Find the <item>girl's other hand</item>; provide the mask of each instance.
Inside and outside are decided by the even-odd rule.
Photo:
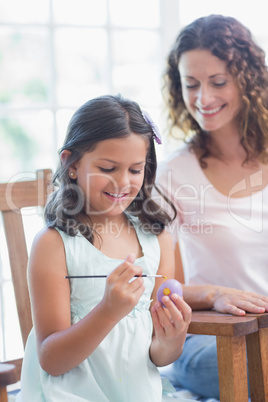
[[[118,321],[131,312],[138,302],[145,289],[144,285],[144,281],[142,277],[135,278],[136,275],[142,275],[142,268],[138,266],[134,265],[135,259],[135,254],[129,254],[123,263],[118,266],[107,278],[104,296],[101,302],[109,312],[110,317]]]
[[[152,318],[154,326],[154,333],[155,341],[162,350],[161,354],[157,353],[157,360],[154,359],[155,365],[162,366],[177,359],[181,354],[189,325],[191,321],[191,308],[181,297],[176,294],[172,294],[171,299],[165,295],[161,300],[167,309],[163,308],[160,302],[156,302],[151,310]],[[161,356],[162,353],[163,359]]]

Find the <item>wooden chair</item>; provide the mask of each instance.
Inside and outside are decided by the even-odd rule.
[[[220,402],[248,402],[248,389],[247,370],[246,347],[246,337],[250,334],[254,334],[258,332],[258,321],[256,317],[236,317],[231,315],[218,313],[214,311],[195,311],[192,315],[192,321],[189,327],[189,333],[196,334],[211,335],[215,335],[217,343],[218,366],[219,376],[220,398]]]
[[[28,259],[26,243],[21,210],[21,208],[38,206],[44,207],[48,195],[51,190],[50,181],[52,172],[49,169],[37,171],[35,180],[31,181],[22,181],[20,182],[0,184],[0,210],[2,214],[5,234],[8,251],[13,284],[18,314],[23,344],[25,346],[28,335],[32,327],[32,322],[30,304],[26,275]],[[6,386],[18,382],[20,378],[22,359],[18,359],[0,365],[0,401],[5,402],[8,400]]]
[[[268,401],[267,390],[268,385],[267,376],[267,354],[265,359],[263,354],[267,351],[268,346],[264,344],[268,323],[260,316],[250,315],[246,317],[238,317],[217,313],[213,311],[193,312],[193,317],[189,329],[189,333],[209,335],[216,335],[218,352],[220,391],[221,402],[239,402],[248,401],[247,388],[246,353],[246,338],[248,348],[249,360],[253,362],[250,372],[250,386],[256,396],[252,396],[252,402]],[[26,273],[28,257],[20,208],[45,205],[47,195],[51,190],[50,184],[51,170],[42,170],[37,172],[36,180],[5,184],[0,184],[0,210],[2,214],[8,249],[13,282],[23,343],[25,345],[29,333],[32,327],[32,323]],[[18,359],[0,364],[0,402],[7,402],[7,385],[17,383],[20,379],[22,359]]]
[[[263,314],[247,314],[247,317],[256,317],[258,321],[258,332],[254,332],[246,336],[247,349],[248,363],[249,379],[251,399],[252,402],[268,401],[268,313]]]
[[[219,373],[220,401],[233,402],[248,401],[248,390],[247,371],[246,350],[247,354],[251,402],[268,402],[268,313],[262,314],[248,314],[244,317],[237,317],[227,314],[223,314],[212,311],[193,312],[192,322],[189,327],[189,332],[195,334],[216,335]]]

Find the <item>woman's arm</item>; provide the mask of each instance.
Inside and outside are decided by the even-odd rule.
[[[219,312],[242,316],[246,314],[246,312],[253,313],[263,313],[268,310],[268,297],[251,292],[215,285],[183,285],[184,299],[190,305],[193,310],[214,309]]]
[[[181,354],[185,340],[187,331],[191,318],[191,308],[177,295],[172,295],[173,303],[166,295],[162,299],[166,307],[164,310],[160,302],[156,301],[156,295],[158,288],[163,281],[157,281],[152,296],[155,303],[151,309],[152,318],[154,326],[154,331],[150,351],[150,356],[155,365],[160,366],[166,365],[176,360]],[[169,279],[174,278],[174,253],[172,241],[170,235],[166,232],[164,232],[158,237],[161,251],[161,255],[158,273],[165,276]]]
[[[61,237],[55,229],[45,229],[39,233],[34,242],[29,262],[28,276],[33,318],[37,341],[37,347],[40,364],[45,371],[54,376],[63,374],[78,365],[90,355],[118,322],[133,309],[144,291],[143,279],[139,278],[129,283],[133,276],[142,274],[142,268],[133,265],[134,257],[130,256],[107,277],[105,293],[102,300],[89,314],[76,324],[71,325],[70,299],[70,290],[69,281],[64,278],[67,272],[64,247]]]
[[[246,314],[246,312],[255,313],[263,313],[268,310],[268,297],[267,297],[254,293],[226,287],[214,285],[183,285],[184,299],[191,307],[193,310],[214,309],[219,312],[241,316]],[[180,253],[179,243],[176,243],[175,248],[175,278],[183,284],[184,280],[183,266]]]
[[[181,256],[180,249],[178,241],[175,246],[175,251],[174,249],[175,257],[175,279],[179,281],[182,284],[186,283],[185,282],[183,266]]]

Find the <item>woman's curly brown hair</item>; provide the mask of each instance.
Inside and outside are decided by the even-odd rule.
[[[236,79],[241,93],[242,105],[239,117],[241,136],[241,143],[246,152],[246,158],[244,162],[257,159],[264,163],[268,163],[267,143],[268,139],[268,74],[264,51],[255,43],[249,30],[234,18],[217,15],[211,15],[197,19],[183,29],[177,38],[173,47],[168,55],[167,66],[164,76],[164,83],[163,92],[169,112],[168,119],[171,131],[174,126],[183,130],[185,140],[189,139],[190,134],[194,134],[189,141],[192,148],[201,151],[200,161],[201,167],[206,167],[205,157],[210,155],[208,147],[209,136],[203,131],[188,111],[183,100],[181,82],[178,65],[182,53],[196,49],[207,49],[215,56],[227,62],[227,69]]]

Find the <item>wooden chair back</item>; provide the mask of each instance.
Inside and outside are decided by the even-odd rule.
[[[27,338],[32,327],[32,320],[29,295],[27,281],[27,271],[28,257],[24,226],[21,212],[22,208],[33,207],[44,207],[47,199],[48,194],[52,191],[51,181],[52,173],[51,169],[37,170],[35,180],[23,181],[4,183],[0,183],[0,207],[8,252],[15,297],[23,345],[25,346]],[[4,395],[6,392],[0,376],[0,400],[5,402]],[[20,375],[21,360],[12,361],[17,366],[16,373]],[[14,371],[10,379],[10,383],[14,382]],[[10,373],[12,372],[10,365]]]

